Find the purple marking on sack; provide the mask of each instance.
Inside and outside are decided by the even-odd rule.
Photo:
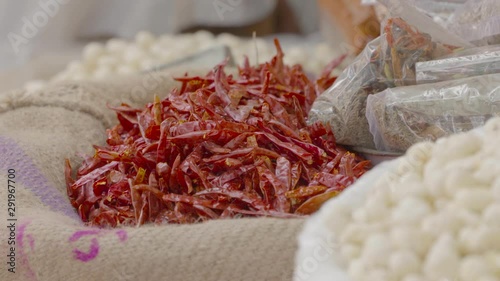
[[[26,274],[29,279],[35,281],[37,280],[35,273],[31,267],[27,256],[24,250],[24,239],[26,228],[30,223],[30,221],[26,221],[28,222],[20,223],[20,224],[17,230],[17,235],[16,240],[18,247],[18,251],[19,261],[23,266],[26,270]],[[31,237],[29,242],[32,251],[34,251],[34,240],[32,236],[28,234],[27,233],[26,237]]]
[[[96,258],[100,251],[100,247],[97,238],[93,237],[91,240],[90,248],[88,252],[83,252],[76,248],[73,251],[75,258],[81,261],[86,262],[90,261]],[[109,234],[112,232],[110,231],[99,229],[94,230],[81,230],[77,231],[69,238],[69,242],[74,242],[85,236],[93,236],[102,237],[102,235]],[[127,232],[124,230],[119,230],[114,232],[118,237],[121,243],[127,240],[128,236]]]
[[[32,235],[31,234],[27,234],[26,236],[29,242],[29,243],[31,250],[34,250],[34,239]]]
[[[83,230],[81,231],[76,231],[69,239],[70,242],[74,242],[80,239],[81,237],[91,235],[96,235],[100,233],[100,230]]]
[[[48,206],[53,210],[80,221],[79,217],[67,198],[57,190],[43,174],[38,167],[34,164],[32,160],[14,140],[0,135],[0,168],[3,172],[7,169],[16,169],[16,179],[40,199],[43,204]],[[61,173],[63,173],[63,163],[61,163]]]
[[[94,259],[97,256],[99,252],[99,246],[98,242],[96,238],[92,238],[91,240],[91,244],[90,248],[88,252],[83,252],[77,249],[74,249],[73,251],[75,255],[75,258],[84,262],[87,262]]]
[[[124,230],[118,230],[116,233],[116,234],[119,238],[121,242],[123,242],[127,240],[128,239],[128,235],[126,231]]]

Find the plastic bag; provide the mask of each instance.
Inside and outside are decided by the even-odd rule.
[[[406,21],[409,24],[418,27],[419,31],[425,33],[429,34],[432,38],[439,39],[440,42],[446,44],[463,47],[473,47],[474,45],[461,37],[455,34],[445,27],[448,24],[442,23],[438,23],[432,20],[429,20],[429,12],[425,11],[420,8],[426,6],[428,10],[434,9],[439,10],[436,5],[430,3],[436,1],[428,1],[425,3],[420,1],[410,0],[377,0],[388,9],[389,15],[391,17],[399,17]]]
[[[435,140],[441,137],[470,130],[484,125],[489,118],[500,115],[500,74],[494,74],[436,83],[388,89],[378,94],[369,96],[367,102],[366,115],[377,150],[400,152],[404,151],[414,144],[422,141]]]
[[[488,46],[463,50],[441,59],[424,62],[418,62],[416,65],[416,70],[417,84],[423,84],[470,77],[498,73],[500,73],[500,45],[496,45],[492,46]]]
[[[453,14],[467,2],[466,0],[407,0],[409,4],[410,4],[425,14],[433,19],[433,21],[437,23],[445,28],[448,26],[450,18]]]
[[[368,95],[380,92],[388,88],[407,85],[412,85],[416,84],[414,68],[416,62],[430,60],[451,53],[453,48],[439,43],[433,42],[428,34],[420,33],[400,19],[389,19],[383,35],[368,44],[363,51],[356,59],[339,77],[332,87],[319,96],[315,102],[309,114],[309,123],[320,121],[331,126],[338,143],[346,145],[374,148],[373,140],[368,128],[368,123],[365,117],[366,99]]]
[[[477,46],[500,44],[500,16],[497,14],[500,9],[500,1],[496,0],[469,0],[460,8],[454,13],[450,20],[451,22],[449,27],[453,32]]]

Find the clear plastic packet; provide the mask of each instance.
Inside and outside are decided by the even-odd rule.
[[[441,137],[474,129],[483,126],[490,117],[500,116],[500,74],[492,74],[462,79],[447,81],[437,83],[411,86],[388,89],[380,93],[369,96],[367,101],[366,116],[376,149],[384,151],[403,152],[413,144],[423,141],[433,141]]]
[[[500,73],[500,45],[489,46],[467,49],[457,52],[452,55],[436,60],[421,62],[416,63],[416,74],[417,84],[423,84],[458,79],[489,74]]]
[[[477,46],[500,44],[500,15],[498,15],[500,8],[500,1],[496,0],[469,0],[453,14],[450,20],[449,28],[456,34]]]
[[[338,78],[335,84],[317,98],[309,114],[309,123],[320,121],[331,126],[338,143],[357,147],[374,148],[373,140],[368,127],[368,123],[365,117],[366,99],[368,95],[380,92],[388,88],[407,85],[412,85],[416,84],[415,67],[416,62],[429,60],[452,53],[453,47],[434,42],[428,34],[420,33],[401,19],[396,18],[389,20],[384,34],[369,43],[364,50],[355,60]]]

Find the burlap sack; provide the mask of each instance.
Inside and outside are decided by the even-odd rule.
[[[18,91],[0,94],[0,200],[1,204],[0,215],[1,226],[0,245],[0,280],[171,280],[291,280],[296,243],[296,236],[302,225],[302,220],[282,220],[269,218],[224,220],[192,225],[180,225],[144,226],[139,228],[99,229],[84,226],[69,203],[66,193],[63,169],[64,159],[69,157],[73,167],[78,167],[80,160],[76,152],[92,154],[92,144],[105,143],[105,128],[112,126],[116,121],[114,113],[106,107],[106,102],[114,105],[124,102],[141,107],[153,98],[154,93],[164,96],[176,84],[169,74],[144,75],[104,82],[67,83],[54,85],[40,92],[33,93]],[[9,169],[14,169],[15,191],[15,217],[10,217],[7,210]],[[12,222],[7,218],[15,218],[15,245],[9,245],[10,230],[6,227]],[[15,247],[15,273],[8,272],[10,247]]]

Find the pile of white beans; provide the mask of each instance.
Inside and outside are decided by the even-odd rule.
[[[423,143],[412,147],[401,161],[398,169],[381,178],[370,191],[361,207],[351,211],[340,205],[328,212],[332,214],[330,227],[337,235],[344,267],[352,281],[372,281],[376,280],[391,281],[500,281],[500,117],[489,122],[482,131],[473,131],[438,140],[437,143]]]
[[[168,63],[176,60],[219,45],[229,46],[237,64],[241,66],[244,56],[248,56],[251,62],[256,62],[256,46],[258,51],[258,59],[261,63],[269,60],[277,53],[274,44],[269,43],[262,39],[258,38],[256,40],[240,38],[229,34],[223,34],[216,36],[206,31],[199,31],[191,34],[167,35],[155,36],[149,32],[139,32],[133,41],[129,41],[115,38],[111,39],[104,44],[100,43],[90,43],[84,47],[81,60],[72,61],[67,65],[66,69],[56,75],[51,81],[95,79],[105,79],[112,75],[131,74],[150,69],[156,66]],[[301,64],[307,72],[314,74],[320,73],[327,63],[341,54],[325,43],[321,43],[310,46],[306,49],[302,47],[296,47],[284,48],[285,54],[285,64]],[[34,81],[27,84],[27,88],[38,88],[44,85],[45,81]]]

